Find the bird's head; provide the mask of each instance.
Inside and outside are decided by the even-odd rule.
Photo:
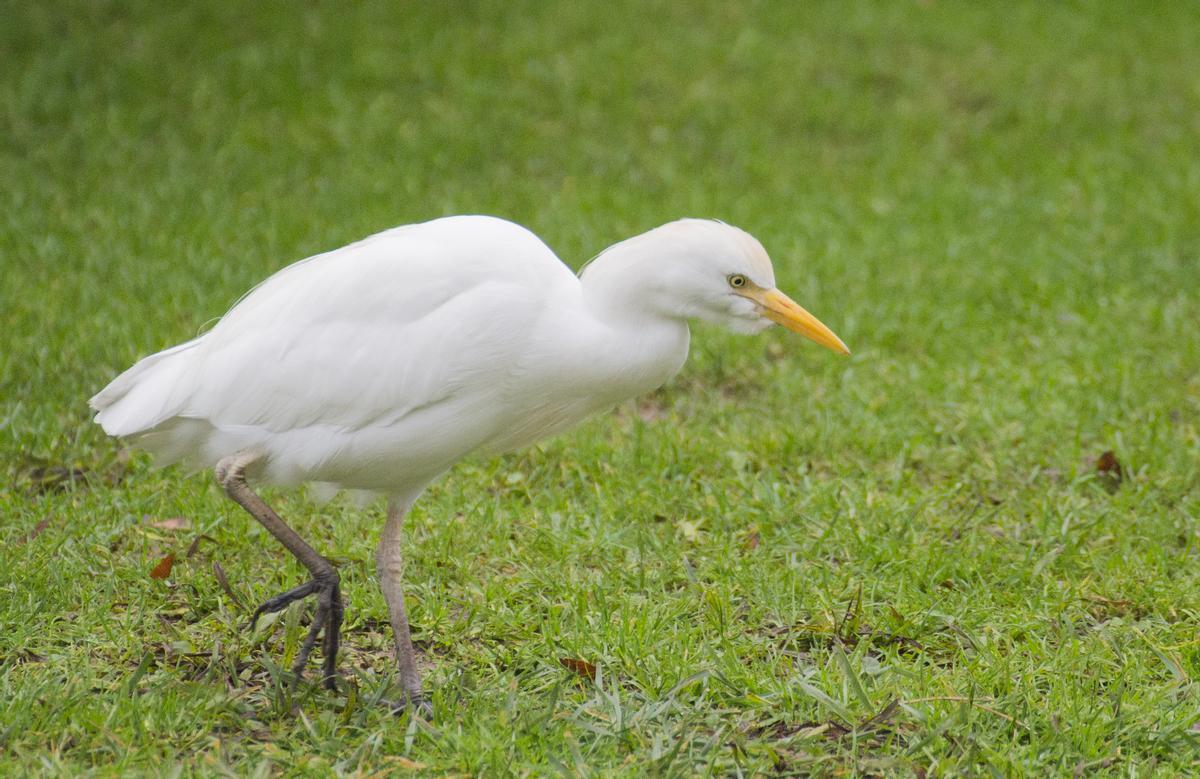
[[[755,238],[738,228],[713,220],[680,219],[618,244],[604,254],[619,253],[623,262],[601,263],[585,272],[585,280],[594,275],[620,274],[625,281],[636,278],[638,304],[664,316],[694,318],[720,324],[738,332],[756,332],[777,323],[839,353],[849,354],[848,348],[827,326],[776,288],[773,267],[765,250]]]

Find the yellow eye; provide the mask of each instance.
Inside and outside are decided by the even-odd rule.
[[[746,277],[740,274],[734,274],[728,277],[728,284],[735,289],[744,287],[748,281]]]

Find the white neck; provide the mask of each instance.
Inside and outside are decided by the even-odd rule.
[[[670,300],[669,291],[656,265],[675,248],[657,231],[650,231],[609,247],[585,267],[580,278],[584,299],[588,307],[598,319],[618,329],[635,328],[668,323],[686,328],[686,313],[662,309],[663,300]]]

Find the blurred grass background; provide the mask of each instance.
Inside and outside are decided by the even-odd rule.
[[[0,14],[0,446],[7,473],[0,499],[0,742],[11,768],[35,765],[48,772],[366,771],[627,773],[758,772],[1180,772],[1196,769],[1200,354],[1196,308],[1200,267],[1200,22],[1191,3],[458,3],[434,4],[2,2]],[[90,426],[86,398],[139,356],[187,339],[273,269],[393,225],[464,211],[502,215],[534,229],[573,267],[619,239],[683,215],[717,217],[753,232],[774,256],[781,287],[832,326],[856,353],[843,361],[778,332],[750,340],[699,327],[690,365],[667,389],[530,452],[465,465],[429,492],[413,519],[409,572],[413,622],[439,692],[432,726],[314,692],[292,718],[271,661],[294,648],[300,610],[251,638],[238,636],[239,608],[210,569],[218,561],[247,603],[298,581],[296,566],[200,475],[154,471]],[[342,564],[350,605],[347,659],[365,696],[388,685],[387,633],[370,563],[381,513],[278,495],[285,514]],[[563,656],[599,664],[599,684],[583,683],[558,664]],[[1110,490],[1093,463],[1113,449],[1126,477]],[[147,573],[170,550],[182,560],[165,584]],[[186,517],[187,530],[152,523]]]

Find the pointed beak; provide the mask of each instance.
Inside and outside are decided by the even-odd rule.
[[[810,313],[777,289],[764,290],[758,289],[747,295],[761,307],[764,316],[774,322],[840,354],[849,355],[850,351],[837,335]]]

